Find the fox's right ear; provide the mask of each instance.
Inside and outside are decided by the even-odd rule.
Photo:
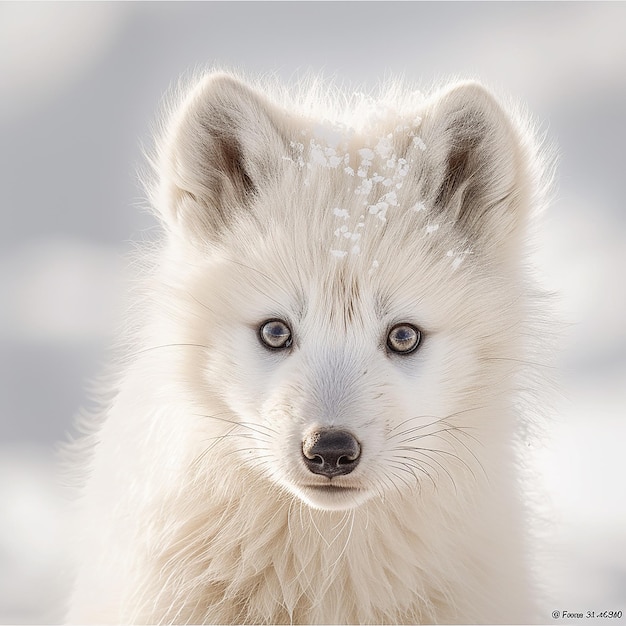
[[[188,95],[172,117],[160,143],[156,160],[157,180],[152,192],[153,202],[168,230],[203,241],[213,241],[237,214],[248,209],[262,185],[267,184],[280,170],[281,155],[287,152],[285,135],[281,130],[274,107],[252,88],[228,74],[219,73],[206,76]]]

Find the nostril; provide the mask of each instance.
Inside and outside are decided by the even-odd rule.
[[[340,457],[337,461],[337,465],[347,465],[353,463],[355,459],[345,455]]]
[[[309,433],[303,441],[302,446],[303,461],[311,472],[329,477],[348,474],[354,470],[359,463],[361,452],[361,446],[355,437],[347,431],[335,429],[325,429]]]

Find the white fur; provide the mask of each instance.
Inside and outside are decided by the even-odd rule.
[[[200,79],[173,109],[160,139],[150,193],[168,235],[154,255],[137,300],[134,333],[107,407],[75,447],[82,460],[77,579],[68,620],[83,623],[515,623],[533,620],[534,600],[528,569],[527,523],[517,473],[518,398],[522,372],[533,350],[531,316],[537,306],[522,263],[525,226],[539,199],[538,157],[526,128],[477,83],[457,83],[426,97],[395,86],[375,99],[314,86],[298,95],[248,85],[230,74],[210,74]],[[335,426],[351,431],[362,444],[359,467],[332,483],[355,488],[326,494],[306,487],[314,478],[301,459],[302,438],[310,428]],[[424,333],[422,345],[411,355],[391,354],[384,345],[389,327],[401,321],[417,325]],[[270,318],[290,323],[295,343],[288,351],[269,351],[258,339],[259,324]]]

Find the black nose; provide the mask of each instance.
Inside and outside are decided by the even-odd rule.
[[[313,473],[331,477],[348,474],[354,470],[359,463],[361,451],[361,446],[354,436],[346,431],[334,429],[326,429],[313,432],[307,435],[303,441],[302,446],[303,459],[308,469]]]

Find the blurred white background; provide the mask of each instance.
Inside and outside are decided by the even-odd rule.
[[[123,252],[155,226],[151,217],[139,208],[144,201],[136,176],[162,94],[187,70],[217,63],[253,74],[274,72],[287,81],[310,68],[357,86],[373,87],[381,77],[400,73],[424,86],[444,76],[476,77],[524,102],[560,150],[558,194],[542,230],[538,255],[548,286],[560,291],[560,314],[567,324],[558,364],[565,400],[560,403],[545,444],[538,452],[538,468],[549,492],[555,528],[550,541],[550,566],[544,573],[550,597],[544,621],[551,623],[551,609],[577,611],[626,610],[626,210],[623,187],[626,157],[626,3],[223,2],[219,3],[2,3],[0,10],[0,623],[38,623],[59,620],[58,601],[63,591],[63,516],[55,480],[54,445],[63,438],[79,405],[86,403],[85,381],[97,373],[110,337],[124,274]]]

